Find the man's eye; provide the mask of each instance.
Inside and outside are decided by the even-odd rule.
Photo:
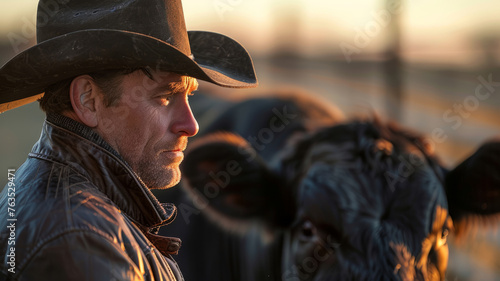
[[[158,99],[160,103],[160,105],[164,106],[168,105],[172,97],[172,95],[161,95],[163,96],[159,96]]]
[[[163,106],[167,106],[169,103],[169,98],[161,98],[160,100],[160,104]]]

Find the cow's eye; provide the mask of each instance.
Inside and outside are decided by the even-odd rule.
[[[307,220],[303,222],[300,231],[300,239],[303,241],[307,241],[314,237],[315,236],[317,231],[316,228],[312,222],[308,220]]]
[[[449,234],[449,230],[446,228],[442,231],[442,234],[441,239],[446,241],[445,244],[447,241],[447,239]]]
[[[437,237],[435,248],[436,246],[436,250],[437,249],[443,246],[447,245],[449,232],[449,229],[445,227],[442,231],[440,236]]]

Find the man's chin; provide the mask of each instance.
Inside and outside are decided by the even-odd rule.
[[[180,170],[177,168],[175,169],[168,169],[168,171],[163,173],[160,175],[153,176],[155,175],[148,176],[148,180],[147,180],[143,178],[143,180],[148,188],[152,190],[160,190],[167,189],[173,187],[179,183],[181,178],[180,174]]]
[[[168,184],[162,186],[160,185],[147,186],[149,189],[154,190],[161,190],[168,189],[172,187],[173,187],[179,183],[179,179],[178,181],[172,182]]]

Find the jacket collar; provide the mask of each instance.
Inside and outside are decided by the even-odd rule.
[[[121,211],[133,221],[147,228],[159,227],[167,224],[174,220],[177,212],[173,204],[161,204],[147,187],[121,156],[92,129],[70,118],[56,114],[48,114],[43,126],[41,136],[29,156],[61,163],[70,167],[87,178],[102,192],[112,200]]]

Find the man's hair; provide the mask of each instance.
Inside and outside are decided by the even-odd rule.
[[[107,107],[114,105],[120,99],[122,90],[121,84],[123,76],[140,69],[144,72],[146,76],[153,80],[150,70],[147,68],[135,68],[131,69],[110,70],[90,73],[88,75],[92,77],[97,85],[101,89],[104,94],[104,105]],[[73,111],[69,93],[70,91],[70,86],[75,77],[74,77],[58,82],[47,87],[45,90],[44,96],[39,100],[41,109],[47,113],[56,113],[61,114],[66,111]]]

